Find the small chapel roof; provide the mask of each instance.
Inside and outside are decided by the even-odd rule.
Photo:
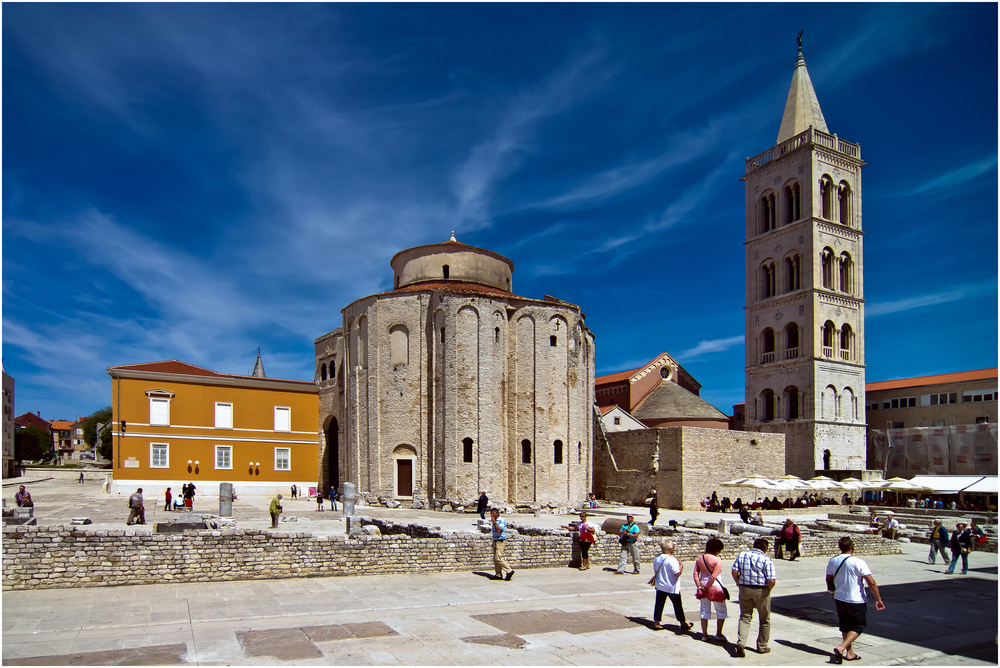
[[[825,133],[829,132],[808,72],[802,52],[801,31],[798,38],[798,52],[789,91],[776,142],[779,144],[807,130],[810,126]]]
[[[645,397],[641,401],[631,414],[639,420],[676,419],[693,419],[726,421],[729,417],[703,399],[677,384],[666,381],[661,383]]]

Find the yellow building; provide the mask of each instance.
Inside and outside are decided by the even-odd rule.
[[[110,492],[126,494],[141,486],[147,499],[161,497],[168,485],[176,499],[183,483],[194,483],[197,495],[218,496],[220,482],[231,482],[237,495],[271,495],[278,492],[287,494],[292,483],[304,492],[317,485],[318,447],[318,389],[315,382],[266,378],[259,357],[253,376],[223,374],[175,360],[111,367],[107,369],[112,379],[113,437],[113,480]]]

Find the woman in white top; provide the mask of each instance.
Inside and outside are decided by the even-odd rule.
[[[654,609],[654,630],[662,629],[661,621],[665,600],[669,597],[673,606],[676,617],[683,631],[689,630],[693,625],[687,622],[684,613],[680,592],[680,577],[683,572],[683,564],[673,556],[675,545],[673,541],[666,540],[661,543],[661,554],[656,556],[653,561],[653,570],[654,574],[649,583],[655,586],[656,594]]]

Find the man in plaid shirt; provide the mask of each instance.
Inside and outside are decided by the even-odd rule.
[[[738,640],[735,652],[735,657],[745,657],[745,646],[748,638],[754,610],[759,614],[759,630],[757,640],[757,653],[765,654],[771,651],[768,646],[770,631],[770,593],[776,583],[774,564],[766,554],[769,542],[764,538],[757,538],[753,544],[753,549],[741,552],[732,565],[732,576],[738,586],[739,592],[740,617],[738,627]]]

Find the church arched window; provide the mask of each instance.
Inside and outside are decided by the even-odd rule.
[[[794,420],[799,418],[799,393],[798,388],[794,386],[790,386],[784,390],[785,418],[787,420]]]
[[[839,261],[839,275],[840,291],[853,295],[853,261],[849,253],[845,252],[841,254]]]
[[[527,439],[523,439],[521,443],[522,451],[522,463],[530,464],[532,459],[531,456],[532,449],[531,446],[531,441]]]
[[[822,352],[824,357],[833,357],[835,333],[837,331],[833,321],[826,321],[822,328]]]
[[[821,217],[826,220],[833,220],[833,208],[834,186],[832,180],[829,176],[825,175],[820,179],[821,213]]]
[[[821,255],[822,287],[829,289],[835,289],[835,269],[836,257],[831,248],[827,247],[822,250]]]
[[[799,326],[794,322],[790,322],[785,328],[785,359],[794,359],[798,358],[800,353],[799,348]]]
[[[785,292],[790,292],[801,288],[801,257],[798,253],[785,258],[784,263],[784,274]]]
[[[759,208],[759,234],[763,234],[776,228],[776,204],[774,192],[770,192],[764,194],[760,201]]]
[[[767,327],[761,334],[761,351],[762,349],[761,363],[769,363],[775,361],[775,335],[773,329]]]
[[[327,365],[324,363],[321,364],[320,375],[320,380],[322,381],[326,381],[327,379]]]
[[[842,181],[839,186],[838,190],[839,200],[839,222],[844,226],[852,227],[853,215],[853,194],[850,186],[846,181]]]
[[[801,218],[800,191],[800,185],[797,181],[785,186],[784,191],[785,224],[793,223]]]
[[[760,270],[761,290],[761,297],[764,298],[775,296],[776,292],[775,287],[775,280],[776,276],[775,265],[773,261],[768,260],[762,265]]]
[[[851,360],[853,357],[852,350],[854,337],[852,328],[848,324],[844,324],[840,331],[840,358],[844,360]]]
[[[764,389],[761,394],[761,422],[769,422],[774,420],[775,408],[775,401],[774,392],[770,389]]]
[[[472,438],[467,437],[462,440],[463,446],[463,460],[465,463],[469,463],[473,462],[473,446],[474,442]]]

